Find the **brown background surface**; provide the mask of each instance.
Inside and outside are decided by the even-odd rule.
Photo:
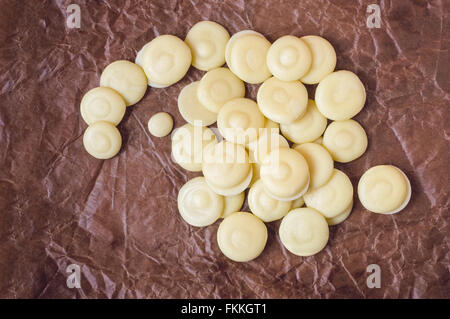
[[[90,297],[127,298],[239,298],[243,297],[262,298],[411,298],[450,297],[449,254],[449,89],[449,8],[448,1],[264,1],[1,1],[0,24],[0,298],[80,298]],[[117,59],[134,60],[137,50],[159,34],[173,34],[183,38],[194,23],[206,19],[221,23],[231,34],[243,29],[259,30],[271,41],[283,35],[322,35],[334,45],[338,58],[337,69],[348,69],[358,74],[368,90],[366,106],[356,118],[368,132],[369,147],[365,155],[352,163],[336,166],[347,173],[355,186],[365,170],[376,164],[393,164],[404,170],[411,180],[413,192],[412,200],[405,210],[394,216],[377,215],[364,210],[356,197],[353,212],[345,223],[331,228],[329,246],[316,256],[303,258],[292,255],[283,248],[277,236],[279,222],[269,223],[269,238],[264,253],[254,261],[240,264],[229,261],[220,253],[216,241],[217,223],[207,228],[194,228],[183,222],[177,211],[176,198],[179,188],[195,174],[189,174],[170,160],[170,138],[153,138],[145,128],[151,115],[164,109],[174,117],[176,128],[184,123],[177,109],[177,95],[183,86],[201,77],[203,73],[192,68],[182,81],[166,89],[149,89],[141,103],[129,108],[119,128],[123,136],[123,147],[118,156],[106,161],[96,160],[86,153],[82,144],[82,135],[87,126],[80,117],[79,104],[84,93],[99,84],[99,76],[106,65]],[[382,22],[380,29],[368,29],[366,8],[369,3],[380,3]],[[74,262],[82,267],[81,289],[68,289],[66,267]],[[373,263],[381,265],[381,289],[368,289],[366,266]],[[81,29],[68,29],[66,8],[72,2],[81,6]],[[248,86],[248,97],[255,98],[257,86]]]

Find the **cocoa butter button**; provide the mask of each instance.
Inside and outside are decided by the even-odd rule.
[[[271,73],[277,78],[283,81],[293,81],[298,80],[306,74],[310,69],[312,60],[311,51],[305,42],[299,38],[291,35],[287,35],[278,39],[272,44],[267,53],[267,65]]]
[[[199,70],[206,71],[222,66],[225,62],[225,49],[230,37],[230,36],[226,29],[218,23],[211,21],[200,21],[191,28],[187,34],[185,41],[190,48],[192,53],[192,65]]]
[[[120,150],[122,142],[122,138],[120,133],[116,127],[112,124],[108,122],[100,121],[101,122],[96,122],[88,127],[85,132],[83,136],[83,143],[86,150],[89,154],[96,158],[101,159],[108,159],[114,157]]]
[[[290,211],[283,219],[279,228],[279,233],[280,239],[284,247],[293,254],[300,256],[310,256],[316,254],[326,247],[329,237],[329,228],[326,220],[317,210],[310,208],[298,208]]]
[[[173,125],[173,120],[171,116],[167,113],[163,112],[159,112],[159,113],[154,114],[150,119],[148,123],[148,128],[150,133],[154,136],[158,137],[162,137],[166,136],[172,131]]]
[[[224,206],[224,201],[223,197],[215,193],[207,184],[204,177],[197,177],[190,180],[182,186],[178,194],[177,202],[178,204],[178,209],[183,219],[189,224],[193,226],[200,227],[211,225],[220,217]]]
[[[223,254],[230,259],[237,262],[246,262],[254,259],[258,257],[264,249],[266,244],[268,235],[266,226],[260,219],[253,214],[246,212],[235,212],[224,219],[219,226],[217,233],[218,246]]]
[[[111,88],[103,87],[98,87],[92,89],[86,93],[83,97],[80,105],[80,109],[83,120],[89,125],[99,121],[104,121],[109,122],[114,125],[117,125],[122,119],[125,113],[126,105],[124,100],[120,94]]]
[[[172,35],[162,35],[155,38],[144,46],[138,53],[135,61],[142,67],[148,79],[148,85],[159,88],[170,86],[182,79],[187,72],[191,64],[192,58],[190,49],[186,43],[177,37]]]
[[[112,88],[123,97],[127,106],[134,105],[142,99],[147,89],[147,78],[144,72],[140,66],[131,62],[124,60],[119,60],[108,65],[103,71],[100,78],[100,86]]]
[[[404,209],[410,201],[411,195],[411,187],[408,177],[398,168],[391,165],[379,165],[370,168],[361,177],[358,184],[358,195],[359,199],[365,208],[372,212],[382,214],[392,214],[397,213]]]
[[[232,99],[245,97],[245,87],[243,82],[227,68],[218,68],[209,71],[204,75],[200,81],[197,92],[199,101],[211,112],[218,113],[224,104]]]
[[[344,70],[331,73],[321,80],[318,85],[315,92],[315,100],[318,110],[327,118],[331,120],[347,120],[353,117],[360,112],[364,105],[366,98],[366,92],[363,84],[360,80],[357,75],[352,72]]]

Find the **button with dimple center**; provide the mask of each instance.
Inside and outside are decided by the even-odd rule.
[[[366,98],[366,94],[364,86],[356,74],[346,70],[342,70],[328,74],[322,79],[320,81],[315,91],[315,101],[320,112],[326,117],[331,120],[338,121],[348,120],[360,112],[364,105]]]
[[[84,133],[83,138],[83,144],[87,152],[94,157],[100,159],[108,159],[116,155],[119,151],[121,146],[122,140],[120,133],[116,127],[111,123],[104,121],[100,121],[92,124],[88,127]]]
[[[411,197],[411,186],[407,176],[397,167],[390,165],[379,165],[370,168],[362,175],[358,183],[358,197],[364,207],[370,211],[382,214],[393,214],[397,213],[406,207]]]
[[[185,183],[181,188],[178,194],[177,201],[178,209],[183,219],[192,226],[201,227],[213,224],[220,216],[222,212],[224,204],[223,197],[214,193],[210,187],[207,184],[204,177],[196,177]]]
[[[229,101],[236,98],[242,98],[245,94],[245,87],[243,82],[227,68],[216,68],[206,73],[200,81],[197,91],[197,95],[200,102],[209,110],[215,113],[219,113],[220,109]]]
[[[267,53],[266,62],[269,69],[274,76],[283,81],[298,81],[310,68],[312,59],[311,56],[311,52],[305,42],[295,36],[287,35],[278,39],[272,44]]]
[[[292,47],[286,47],[281,53],[279,58],[282,65],[288,67],[296,63],[296,62],[298,58],[297,51]]]
[[[138,53],[135,60],[137,64],[141,65],[148,79],[148,85],[158,88],[161,88],[169,86],[181,80],[187,72],[192,62],[192,55],[191,50],[187,44],[178,37],[171,35],[162,35],[155,38],[145,45]]]
[[[330,123],[326,129],[323,136],[323,144],[330,153],[335,161],[345,163],[356,159],[364,153],[368,145],[368,140],[364,128],[357,122],[353,120],[346,120],[342,121],[337,121]]]
[[[257,217],[253,214],[246,212],[235,212],[225,218],[219,226],[217,233],[217,241],[220,249],[224,255],[234,261],[241,262],[249,261],[257,257],[264,249],[267,239],[267,229],[264,223]]]
[[[261,167],[260,177],[263,183],[265,191],[272,197],[280,201],[292,201],[302,196],[307,191],[310,179],[310,177],[308,165],[304,157],[297,151],[293,149],[281,147],[270,152],[263,160]]]
[[[227,45],[226,53],[225,54],[228,67],[242,80],[251,84],[257,84],[262,82],[271,76],[270,72],[267,66],[266,61],[267,52],[270,47],[270,42],[261,35],[254,33],[248,33],[243,31],[234,35]]]
[[[292,253],[299,256],[310,256],[315,254],[322,250],[326,245],[329,238],[329,228],[326,220],[317,210],[309,208],[298,208],[290,211],[283,219],[280,225],[279,231],[279,235],[282,245]]]
[[[186,35],[185,42],[190,48],[192,53],[192,65],[200,70],[207,71],[219,67],[225,63],[225,48],[230,38],[230,37],[226,29],[217,23],[210,21],[200,21],[193,26]]]
[[[265,222],[271,222],[279,219],[283,217],[288,213],[292,206],[292,203],[289,201],[280,201],[271,197],[264,188],[263,182],[259,179],[252,185],[248,193],[248,205],[253,214],[257,216]]]
[[[81,114],[85,122],[89,125],[99,121],[104,121],[116,125],[121,121],[125,113],[126,104],[122,96],[113,89],[106,87],[97,87],[88,91],[83,97],[80,104],[80,108]]]
[[[260,110],[268,119],[281,124],[289,124],[294,122],[298,118],[306,113],[308,101],[308,92],[304,85],[298,81],[292,81],[286,82],[273,77],[263,83],[258,90],[257,96],[257,100]]]

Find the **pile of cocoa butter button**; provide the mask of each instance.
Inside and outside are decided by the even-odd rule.
[[[123,117],[127,106],[135,104],[143,97],[148,86],[161,90],[181,80],[191,66],[205,72],[200,80],[190,83],[181,90],[178,97],[178,110],[187,123],[176,129],[171,135],[172,159],[185,170],[204,174],[190,180],[182,186],[178,194],[178,207],[181,217],[192,226],[205,227],[222,218],[217,233],[218,246],[224,255],[236,262],[249,261],[259,256],[265,248],[268,236],[266,224],[282,218],[278,234],[284,247],[293,254],[300,256],[310,256],[322,251],[329,239],[329,227],[342,223],[352,212],[354,189],[347,175],[334,167],[334,162],[345,163],[355,160],[364,154],[369,143],[363,127],[352,118],[363,109],[366,99],[365,87],[356,74],[347,70],[335,70],[336,56],[334,48],[325,38],[314,35],[299,37],[291,35],[282,36],[272,43],[263,34],[250,30],[243,30],[231,36],[223,26],[211,21],[200,21],[190,29],[184,41],[174,35],[161,35],[149,42],[138,52],[135,62],[117,61],[106,67],[100,78],[100,86],[87,92],[81,101],[81,115],[88,125],[83,140],[87,152],[96,158],[107,159],[116,155],[121,147],[121,136],[116,126]],[[359,199],[367,210],[381,214],[394,214],[405,208],[411,198],[411,187],[407,176],[397,167],[390,165],[378,165],[367,170],[360,179],[357,191]],[[173,122],[169,113],[159,112],[151,117],[148,124],[149,132],[156,137],[168,136],[172,130]],[[245,83],[259,85],[256,101],[245,97]],[[314,99],[309,97],[305,85],[316,85]],[[247,199],[250,212],[241,211],[248,188]],[[208,127],[217,122],[217,131]]]

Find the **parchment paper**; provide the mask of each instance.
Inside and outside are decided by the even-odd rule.
[[[174,1],[0,1],[0,297],[13,298],[417,298],[450,297],[449,253],[449,103],[450,75],[448,1],[316,1]],[[272,41],[283,35],[322,35],[332,43],[338,53],[337,69],[352,70],[362,79],[367,91],[367,103],[356,119],[368,132],[369,146],[365,155],[352,163],[335,166],[348,174],[355,187],[359,178],[369,167],[380,164],[395,164],[407,174],[412,184],[412,200],[405,210],[394,216],[377,215],[365,210],[356,197],[352,215],[342,224],[331,228],[328,247],[317,255],[306,258],[294,256],[281,246],[277,233],[279,221],[268,224],[269,234],[267,246],[259,258],[248,263],[233,263],[220,253],[216,241],[218,222],[207,228],[194,228],[185,223],[178,214],[176,199],[179,188],[196,174],[188,173],[171,161],[170,138],[154,138],[147,132],[147,120],[158,111],[168,111],[174,118],[176,128],[184,124],[176,103],[178,94],[185,85],[201,78],[203,72],[191,68],[183,80],[167,89],[149,89],[140,103],[127,109],[126,116],[118,127],[123,137],[123,146],[118,156],[104,162],[88,155],[82,146],[82,135],[87,126],[80,117],[79,104],[84,93],[99,85],[99,77],[105,66],[118,59],[134,60],[137,50],[160,34],[172,34],[184,38],[190,27],[199,20],[213,20],[223,25],[231,34],[244,29],[256,30]],[[66,26],[67,8],[73,2],[81,8],[81,26],[72,30]],[[66,267],[74,263],[81,267],[81,288],[68,289]],[[366,8],[371,3],[379,4],[381,11],[381,28],[368,28]],[[377,263],[381,270],[381,288],[368,288],[366,267]],[[256,98],[257,86],[248,86],[247,97]]]

